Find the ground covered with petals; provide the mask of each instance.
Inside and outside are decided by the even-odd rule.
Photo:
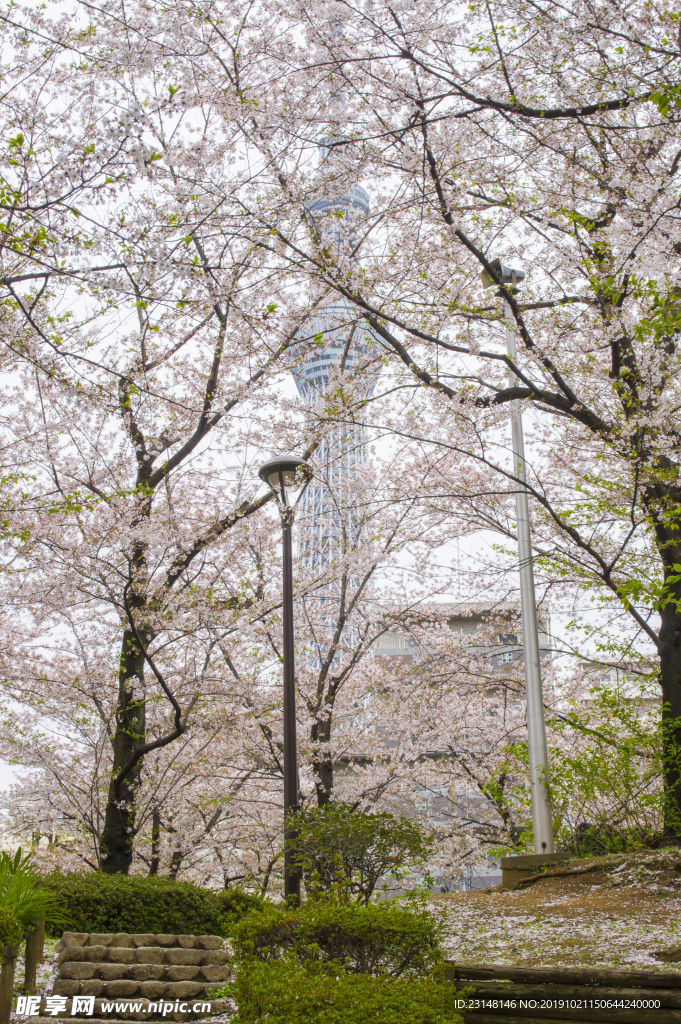
[[[640,856],[597,858],[580,862],[579,873],[549,874],[521,889],[507,892],[499,888],[444,894],[435,898],[447,919],[447,957],[458,962],[513,964],[528,966],[587,967],[681,971],[681,851],[668,850]]]

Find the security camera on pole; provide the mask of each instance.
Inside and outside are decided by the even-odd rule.
[[[526,688],[529,764],[531,788],[534,849],[536,854],[549,854],[554,852],[551,799],[548,784],[548,753],[545,723],[533,565],[522,419],[518,403],[514,403],[512,422],[512,443],[514,458],[515,493],[523,634],[524,667]],[[498,258],[489,264],[496,275],[496,281],[485,269],[481,276],[483,286],[487,288],[502,284],[516,293],[516,285],[525,278],[525,273],[505,266]],[[515,331],[509,325],[506,330],[507,354],[516,365],[516,346]],[[502,290],[497,293],[504,299],[504,316],[509,324],[512,318],[511,308]],[[512,388],[519,382],[516,375],[509,369],[509,383]]]

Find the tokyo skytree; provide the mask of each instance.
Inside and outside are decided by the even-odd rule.
[[[326,434],[314,457],[315,474],[303,499],[304,526],[300,541],[300,558],[310,567],[324,569],[341,558],[356,539],[353,511],[353,484],[367,459],[367,438],[364,426],[352,425],[332,428]],[[356,308],[344,297],[334,297],[316,312],[305,325],[306,345],[300,344],[300,362],[293,372],[298,392],[308,406],[323,406],[330,385],[340,373],[360,381],[360,393],[366,397],[373,391],[375,376],[370,364],[373,355],[377,354],[377,342],[373,332]],[[308,206],[307,215],[325,249],[331,249],[346,260],[355,261],[358,224],[369,215],[368,195],[361,186],[356,185],[343,194],[319,199]],[[323,159],[328,159],[328,150],[322,145]],[[315,345],[308,344],[314,337]]]

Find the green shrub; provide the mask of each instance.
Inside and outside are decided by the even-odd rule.
[[[320,808],[313,807],[299,811],[295,819],[296,837],[290,844],[293,863],[301,869],[308,893],[316,899],[332,893],[338,898],[351,899],[368,904],[380,879],[387,877],[400,878],[404,870],[423,864],[432,848],[432,839],[418,822],[386,813],[365,813],[357,811],[342,803],[333,803]]]
[[[230,927],[238,922],[253,910],[262,910],[265,904],[263,899],[236,887],[235,889],[223,890],[218,893],[223,918]]]
[[[241,962],[253,960],[269,962],[293,958],[303,964],[335,964],[352,973],[398,976],[412,976],[430,972],[442,962],[441,937],[442,927],[431,913],[405,906],[393,901],[384,900],[366,907],[351,903],[309,902],[294,910],[269,904],[262,911],[249,914],[233,931],[236,960]]]
[[[46,882],[57,895],[70,920],[72,930],[86,932],[128,932],[210,934],[226,935],[239,919],[251,909],[262,906],[262,901],[239,890],[210,890],[185,882],[179,882],[163,877],[112,875],[96,872],[84,874],[63,874],[56,872],[46,878]],[[48,926],[47,933],[54,936],[62,933],[57,929]]]
[[[362,974],[349,974],[343,971],[327,972],[318,967],[306,970],[290,961],[272,963],[252,962],[240,967],[230,993],[237,1003],[239,1022],[266,1022],[270,1024],[421,1024],[464,1024],[456,1005],[461,1005],[461,996],[451,983],[422,979],[378,977]]]
[[[17,945],[21,942],[23,935],[23,927],[10,907],[0,906],[0,952],[3,946],[8,945],[12,946]]]

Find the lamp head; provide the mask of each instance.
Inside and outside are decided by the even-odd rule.
[[[524,280],[526,275],[524,271],[511,268],[502,263],[498,257],[490,262],[491,268],[495,271],[498,277],[504,285],[510,285],[513,292],[517,291],[515,284]],[[496,282],[485,268],[480,275],[481,281],[485,289],[498,286]]]
[[[313,475],[312,467],[308,463],[296,456],[279,456],[268,461],[259,469],[259,476],[261,480],[269,485],[278,503],[283,509],[293,509]]]

